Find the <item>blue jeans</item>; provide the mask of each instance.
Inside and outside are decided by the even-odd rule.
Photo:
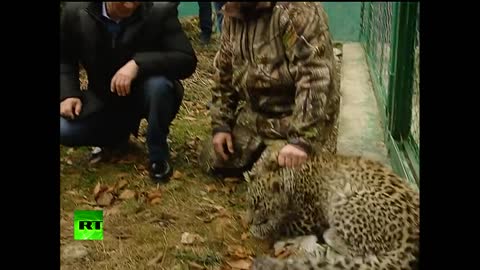
[[[137,95],[135,101],[141,103],[136,107],[143,108],[142,114],[146,117],[148,122],[147,133],[147,144],[149,156],[151,162],[169,159],[169,149],[167,141],[167,137],[169,133],[169,128],[179,109],[182,97],[177,94],[172,82],[162,76],[148,78],[143,84],[143,88],[133,89],[131,95]],[[78,120],[70,120],[60,117],[60,144],[68,146],[89,146],[114,147],[128,141],[132,128],[131,123],[132,115],[138,115],[125,107],[125,110],[115,112],[106,110],[97,113],[87,118]]]

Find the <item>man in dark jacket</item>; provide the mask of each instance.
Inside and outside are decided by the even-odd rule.
[[[148,121],[147,142],[150,164],[150,177],[158,182],[168,179],[172,171],[169,161],[169,151],[167,140],[170,125],[178,111],[183,95],[183,88],[179,81],[188,77],[194,73],[197,61],[194,50],[182,29],[177,16],[178,2],[78,2],[65,4],[61,17],[60,106],[60,132],[61,144],[69,146],[98,146],[105,150],[117,149],[128,142],[130,134],[137,135],[140,120],[145,117]],[[85,68],[88,78],[88,91],[81,91],[79,81],[79,64]]]

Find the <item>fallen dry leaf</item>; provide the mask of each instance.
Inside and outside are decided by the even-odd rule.
[[[147,264],[147,265],[152,266],[156,265],[156,264],[160,263],[163,257],[163,253],[161,251],[156,257],[150,260]]]
[[[227,209],[224,208],[224,207],[213,204],[209,204],[201,203],[199,204],[203,207],[197,211],[197,218],[201,220],[206,223],[208,223],[212,221],[216,218],[225,217],[230,217],[230,214]]]
[[[198,264],[194,262],[187,262],[189,266],[193,269],[202,269],[200,270],[206,269],[205,267]]]
[[[247,214],[244,212],[243,212],[239,214],[240,218],[240,221],[241,225],[244,229],[248,229],[250,226],[249,227],[250,222],[249,222]]]
[[[99,197],[96,199],[97,205],[102,206],[107,206],[111,205],[111,204],[113,200],[113,195],[111,193],[103,192],[104,193],[100,193]]]
[[[227,209],[226,209],[222,207],[221,207],[216,210],[218,211],[216,215],[218,217],[230,217],[230,215]]]
[[[212,204],[213,205],[215,205],[215,201],[214,201],[211,199],[207,197],[202,197],[202,199]]]
[[[228,195],[234,192],[235,190],[235,186],[233,185],[227,185],[223,187],[222,186],[221,191],[227,195]]]
[[[88,255],[88,250],[83,244],[76,242],[78,243],[72,243],[68,244],[62,248],[62,252],[61,257],[66,260],[80,259]]]
[[[172,176],[174,180],[175,179],[180,179],[183,175],[180,171],[176,170],[175,170]]]
[[[209,184],[211,185],[206,185],[206,191],[208,192],[212,192],[217,191],[217,187],[213,184]]]
[[[242,241],[243,239],[243,241],[249,238],[249,234],[245,232],[243,234],[242,232],[241,239]]]
[[[88,200],[84,198],[76,200],[75,201],[74,199],[75,203],[80,204],[84,204],[88,205],[93,206],[97,205],[96,201],[95,203]]]
[[[127,200],[135,197],[136,194],[135,191],[134,191],[127,189],[125,190],[119,195],[119,199],[123,200]]]
[[[252,261],[250,260],[245,259],[241,259],[239,260],[231,261],[227,261],[227,264],[231,267],[237,269],[245,270],[249,270],[250,269],[252,265]]]
[[[150,192],[147,195],[148,200],[150,200],[150,201],[156,198],[160,198],[161,197],[161,193],[160,190],[154,190]]]
[[[204,242],[204,240],[200,235],[193,233],[184,232],[181,237],[181,243],[185,245],[190,245],[194,243],[195,242]]]
[[[237,259],[244,259],[249,258],[252,254],[252,252],[248,251],[245,247],[236,245],[234,246],[228,246],[228,252],[231,257]]]
[[[274,250],[274,256],[278,258],[283,259],[291,256],[292,255],[297,255],[302,253],[306,251],[312,251],[318,247],[321,248],[321,246],[317,244],[317,237],[312,235],[304,236],[298,237],[284,241],[279,241],[275,242],[273,246]]]
[[[108,189],[109,187],[107,185],[103,185],[99,182],[98,182],[93,191],[93,193],[96,200],[100,195],[102,193]]]
[[[161,202],[161,198],[157,198],[159,197],[152,199],[150,202],[150,204],[154,205],[162,203]]]
[[[138,170],[136,171],[145,171],[146,169],[147,168],[143,165],[141,164],[137,166],[134,167]]]
[[[222,180],[226,183],[236,183],[241,181],[240,178],[236,177],[227,177]]]
[[[105,210],[104,212],[105,216],[111,216],[120,214],[121,210],[120,205],[117,205],[110,208],[106,209]]]
[[[123,188],[128,185],[128,182],[126,180],[122,180],[118,182],[117,182],[116,186],[116,190],[117,192],[121,190]]]

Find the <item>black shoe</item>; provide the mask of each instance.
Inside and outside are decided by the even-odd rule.
[[[170,165],[167,161],[161,161],[157,162],[152,162],[150,166],[150,177],[156,182],[168,182],[170,177],[171,176],[173,171],[171,166]]]

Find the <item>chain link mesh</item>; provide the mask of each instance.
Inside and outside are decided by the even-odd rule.
[[[392,18],[393,2],[371,2],[369,3],[365,3],[362,19],[362,32],[366,40],[366,44],[367,54],[371,61],[372,68],[371,72],[377,78],[382,96],[386,97],[388,94],[388,89],[390,66],[390,52],[392,36]]]
[[[361,34],[366,53],[369,60],[371,74],[375,88],[379,95],[383,106],[388,106],[387,101],[390,79],[390,71],[392,64],[391,53],[393,36],[394,2],[364,2],[362,6],[361,23]],[[413,77],[413,89],[412,97],[407,97],[412,99],[410,131],[414,142],[418,150],[420,143],[420,129],[419,125],[420,113],[420,104],[419,71],[420,59],[419,55],[420,51],[419,19],[420,15],[418,10],[414,51],[410,52],[414,55],[414,67],[412,75]],[[393,91],[401,91],[396,89]]]

